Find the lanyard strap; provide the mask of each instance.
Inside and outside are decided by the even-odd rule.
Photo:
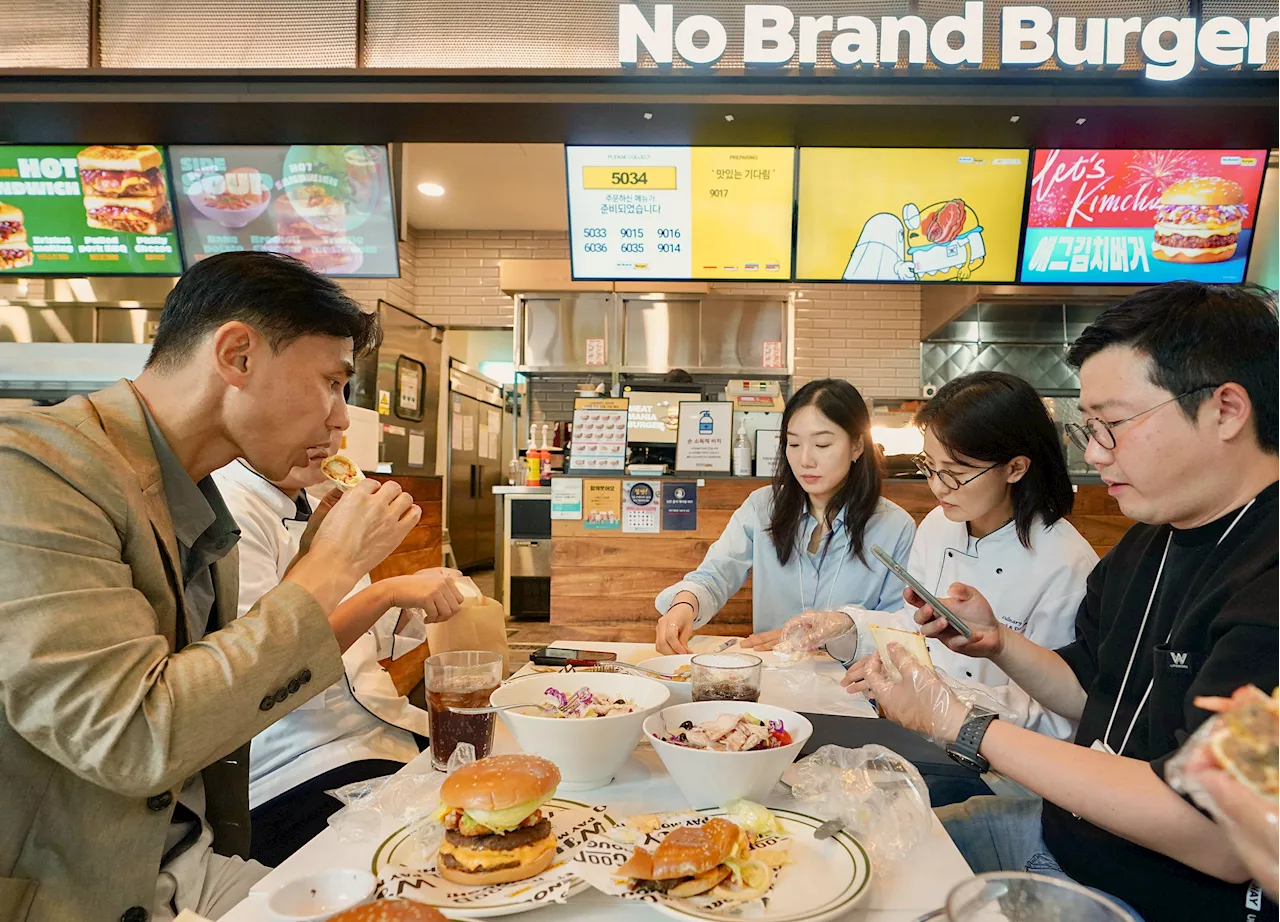
[[[1141,644],[1147,621],[1157,595],[1173,534],[1172,528],[1167,541],[1133,649],[1102,741],[1107,745],[1115,719],[1122,701],[1123,695],[1138,648]],[[1120,748],[1114,752],[1122,755],[1140,715],[1150,695],[1154,682],[1154,674],[1135,710],[1133,717],[1123,738]],[[1226,538],[1256,501],[1256,497],[1243,507],[1216,543],[1215,547],[1221,546]],[[1171,639],[1175,626],[1171,624],[1165,643]]]
[[[827,534],[823,540],[823,548],[816,568],[817,572],[815,582],[815,606],[818,606],[818,594],[820,590],[820,582],[821,570],[826,558],[835,530],[834,526]],[[797,573],[799,585],[800,601],[800,614],[806,610],[803,574],[803,568],[804,558],[809,552],[802,546],[799,550],[799,558],[797,562]],[[834,580],[828,596],[828,607],[829,609],[842,568],[844,555],[841,555]]]

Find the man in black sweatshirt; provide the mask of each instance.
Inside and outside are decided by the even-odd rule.
[[[1252,881],[1220,828],[1164,782],[1166,761],[1209,714],[1192,704],[1199,695],[1227,695],[1249,682],[1268,692],[1278,683],[1277,500],[1277,322],[1274,305],[1264,292],[1178,281],[1146,290],[1105,311],[1075,342],[1068,359],[1080,369],[1082,424],[1067,427],[1126,515],[1139,521],[1092,573],[1077,618],[1075,642],[1055,652],[1002,627],[984,598],[969,586],[952,585],[948,606],[975,630],[967,642],[908,590],[924,634],[940,637],[955,650],[991,659],[1047,709],[1080,721],[1074,744],[1048,738],[963,706],[939,681],[897,649],[904,680],[892,683],[877,660],[848,682],[876,698],[887,716],[942,741],[954,759],[980,770],[987,766],[1019,782],[1044,799],[976,798],[938,814],[975,871],[1032,870],[1065,876],[1124,900],[1149,922],[1251,922],[1276,918],[1276,907]]]

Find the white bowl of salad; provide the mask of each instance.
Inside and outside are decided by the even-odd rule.
[[[737,798],[763,802],[812,734],[812,724],[803,716],[787,709],[760,703],[733,701],[702,701],[668,707],[645,720],[644,731],[691,807],[697,809],[718,807]]]
[[[637,676],[608,673],[537,674],[505,684],[494,691],[489,699],[493,706],[526,704],[532,707],[500,712],[500,717],[523,751],[555,762],[561,773],[560,791],[577,791],[599,788],[609,783],[633,752],[642,735],[645,720],[667,704],[669,692],[661,682]]]

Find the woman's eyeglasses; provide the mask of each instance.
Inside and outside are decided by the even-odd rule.
[[[935,470],[929,466],[923,456],[917,456],[913,460],[918,472],[927,479],[936,477],[943,486],[950,490],[955,490],[974,481],[983,474],[1000,465],[995,463],[962,481],[953,472],[941,470]]]
[[[1113,450],[1116,446],[1116,440],[1112,430],[1116,427],[1139,418],[1182,398],[1206,389],[1215,389],[1221,385],[1206,384],[1185,391],[1128,418],[1110,422],[1095,417],[1086,419],[1081,424],[1067,423],[1064,427],[1065,432],[1074,444],[1082,451],[1087,451],[1091,439],[1105,450]]]

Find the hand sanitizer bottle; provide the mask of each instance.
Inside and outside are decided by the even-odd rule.
[[[751,476],[752,466],[752,454],[746,431],[745,421],[741,419],[733,447],[733,476],[746,477]]]

